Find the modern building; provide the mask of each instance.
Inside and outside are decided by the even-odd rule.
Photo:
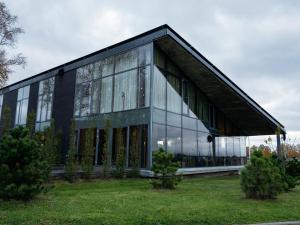
[[[202,55],[167,25],[164,25],[124,41],[46,71],[11,85],[7,86],[0,90],[1,128],[3,124],[3,109],[5,105],[11,109],[12,119],[11,126],[24,125],[30,112],[36,112],[36,130],[40,131],[49,125],[51,119],[54,119],[56,127],[62,130],[62,156],[67,155],[70,124],[71,119],[75,117],[76,123],[77,148],[79,159],[82,151],[86,128],[93,124],[95,152],[94,159],[95,165],[101,165],[105,123],[110,122],[108,147],[111,157],[111,166],[115,164],[117,143],[116,138],[116,128],[122,128],[123,143],[126,150],[126,165],[130,168],[130,160],[133,142],[138,145],[141,168],[150,169],[152,162],[152,152],[161,147],[174,154],[184,168],[243,165],[246,161],[246,150],[245,137],[255,135],[273,135],[278,128],[284,136],[285,128],[275,119]],[[90,123],[92,117],[95,123]]]

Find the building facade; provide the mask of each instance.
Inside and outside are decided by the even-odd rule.
[[[12,127],[18,125],[25,125],[29,113],[33,112],[36,116],[35,131],[42,131],[54,120],[56,128],[62,131],[62,153],[63,158],[67,155],[70,123],[73,117],[76,122],[76,142],[79,160],[83,150],[86,129],[90,127],[94,128],[94,144],[95,150],[93,158],[94,164],[101,166],[102,162],[102,153],[105,135],[105,128],[109,123],[108,144],[111,165],[114,166],[116,161],[117,137],[117,129],[121,127],[122,143],[126,153],[126,167],[131,168],[132,147],[138,145],[140,168],[151,169],[153,151],[161,148],[173,153],[181,163],[182,168],[195,167],[228,166],[242,165],[247,161],[245,136],[272,134],[279,128],[284,135],[284,127],[263,109],[227,77],[168,26],[164,25],[112,46],[62,65],[1,89],[0,93],[1,127],[3,127],[3,107],[10,107],[12,114]]]

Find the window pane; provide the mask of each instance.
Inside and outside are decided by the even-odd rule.
[[[102,69],[102,77],[103,77],[113,74],[114,70],[114,58],[112,57],[108,58],[107,58],[101,61]]]
[[[137,105],[137,70],[133,70],[115,76],[114,97],[114,111],[119,111],[131,109],[135,109]]]
[[[207,140],[207,136],[209,135],[208,133],[198,132],[198,149],[199,147],[198,151],[199,155],[204,156],[212,156],[212,149],[211,142],[210,144]]]
[[[155,151],[159,149],[160,148],[166,149],[166,127],[164,125],[154,124],[153,125],[152,145],[152,151]]]
[[[196,130],[197,128],[197,121],[196,119],[184,116],[182,116],[183,128],[191,129]]]
[[[21,110],[20,119],[19,123],[23,125],[26,124],[27,115],[28,103],[28,99],[24,99],[26,100],[23,100],[21,107]]]
[[[167,84],[167,110],[170,111],[177,113],[181,113],[181,95],[180,97],[181,90],[180,92],[181,86],[181,80],[178,78],[174,76],[168,75]]]
[[[135,49],[118,56],[116,56],[116,64],[115,71],[116,73],[127,70],[133,68],[137,67],[137,50]]]
[[[91,109],[94,114],[99,112],[100,106],[100,87],[101,81],[100,79],[98,80],[93,82],[92,97],[92,109]]]
[[[41,106],[41,114],[40,119],[41,121],[45,121],[46,120],[47,108],[47,102],[46,104],[44,100],[43,102],[43,96],[41,96],[41,98],[40,98],[42,103]]]
[[[21,103],[22,102],[19,102],[21,101],[17,102],[16,109],[15,120],[15,124],[19,124],[20,107]]]
[[[155,106],[162,109],[166,109],[166,79],[164,76],[157,67],[154,67],[154,82],[153,84],[154,88],[153,93],[154,91],[154,106]]]
[[[167,124],[169,125],[178,126],[176,127],[181,127],[181,115],[173,113],[167,112]]]
[[[52,116],[51,113],[52,115],[52,101],[50,101],[49,103],[48,101],[47,112],[47,116],[46,120],[50,120]]]
[[[167,151],[173,153],[175,157],[175,159],[180,161],[181,159],[182,154],[181,149],[181,128],[171,127],[172,126],[167,126]]]
[[[187,81],[183,81],[183,110],[182,108],[183,112],[181,113],[185,114],[188,114],[189,110],[188,103],[188,83]]]
[[[189,84],[188,88],[189,104],[189,116],[192,117],[196,118],[196,91],[194,86],[190,83]]]
[[[23,97],[24,88],[20,88],[19,90],[18,88],[18,95],[17,100],[21,100]]]
[[[139,50],[139,66],[144,66],[148,64],[150,64],[151,58],[151,50],[150,45],[145,45],[147,46],[140,47]]]
[[[167,123],[166,122],[166,111],[162,110],[161,110],[154,108],[153,113],[153,122],[155,122],[163,124]]]
[[[90,112],[90,98],[88,97],[82,97],[81,101],[80,114],[82,116],[87,116]]]
[[[80,110],[80,114],[81,116],[85,116],[89,114],[90,113],[90,109],[91,91],[91,82],[86,82],[81,85],[81,95]]]
[[[92,79],[97,79],[101,77],[101,62],[97,62],[95,63],[90,65],[90,68],[88,68],[92,71],[90,71],[92,75]]]
[[[139,69],[139,107],[147,107],[149,106],[150,94],[150,66],[146,67],[143,67]]]
[[[183,167],[194,167],[196,166],[197,158],[197,133],[198,132],[184,129],[182,130],[183,140]]]
[[[227,140],[227,147],[226,145],[227,149],[227,155],[228,157],[232,157],[234,154],[234,146],[233,137],[228,137],[226,138]]]
[[[85,67],[78,68],[76,71],[76,82],[77,84],[85,82],[92,80],[92,73],[89,72],[91,71],[89,71],[87,66],[83,66]]]
[[[100,112],[103,113],[111,112],[112,96],[112,77],[102,78],[101,91],[101,105]]]
[[[80,114],[80,105],[81,97],[82,93],[81,95],[81,90],[80,85],[76,85],[75,91],[74,104],[74,114],[75,116],[79,116]]]
[[[210,144],[207,140],[208,133],[198,132],[198,160],[197,165],[200,166],[212,166],[214,165],[213,154],[212,145],[212,141]]]
[[[115,165],[116,163],[116,159],[118,152],[123,150],[124,152],[124,154],[126,154],[126,150],[127,134],[127,128],[114,128],[113,131],[113,140],[112,157],[112,165]],[[125,162],[125,157],[124,160]]]

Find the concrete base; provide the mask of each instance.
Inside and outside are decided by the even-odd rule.
[[[215,167],[203,167],[187,168],[183,168],[179,169],[177,173],[183,175],[191,175],[208,174],[215,173],[234,172],[238,172],[245,166],[217,166]],[[152,171],[148,170],[140,170],[140,172],[141,176],[146,177],[152,177],[154,176]]]
[[[178,175],[182,175],[186,176],[206,174],[229,173],[231,172],[236,173],[240,171],[244,166],[218,166],[214,167],[205,167],[185,168],[180,168],[177,173]],[[62,167],[58,167],[54,168],[51,174],[54,177],[63,177],[64,175],[64,170],[63,165]],[[144,169],[140,169],[140,175],[143,177],[153,177],[154,175],[152,171]],[[94,177],[101,177],[102,171],[101,167],[97,166],[98,167],[94,167]],[[79,174],[83,171],[79,170],[78,173]]]

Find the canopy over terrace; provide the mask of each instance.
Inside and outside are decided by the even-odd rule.
[[[235,123],[235,126],[239,128],[239,131],[236,130],[230,135],[235,136],[273,135],[279,128],[281,133],[285,135],[286,132],[284,126],[274,118],[235,84],[225,75],[190,45],[168,26],[164,25],[163,27],[166,28],[166,34],[153,42],[168,55],[186,74],[206,95],[218,108],[228,118]]]

